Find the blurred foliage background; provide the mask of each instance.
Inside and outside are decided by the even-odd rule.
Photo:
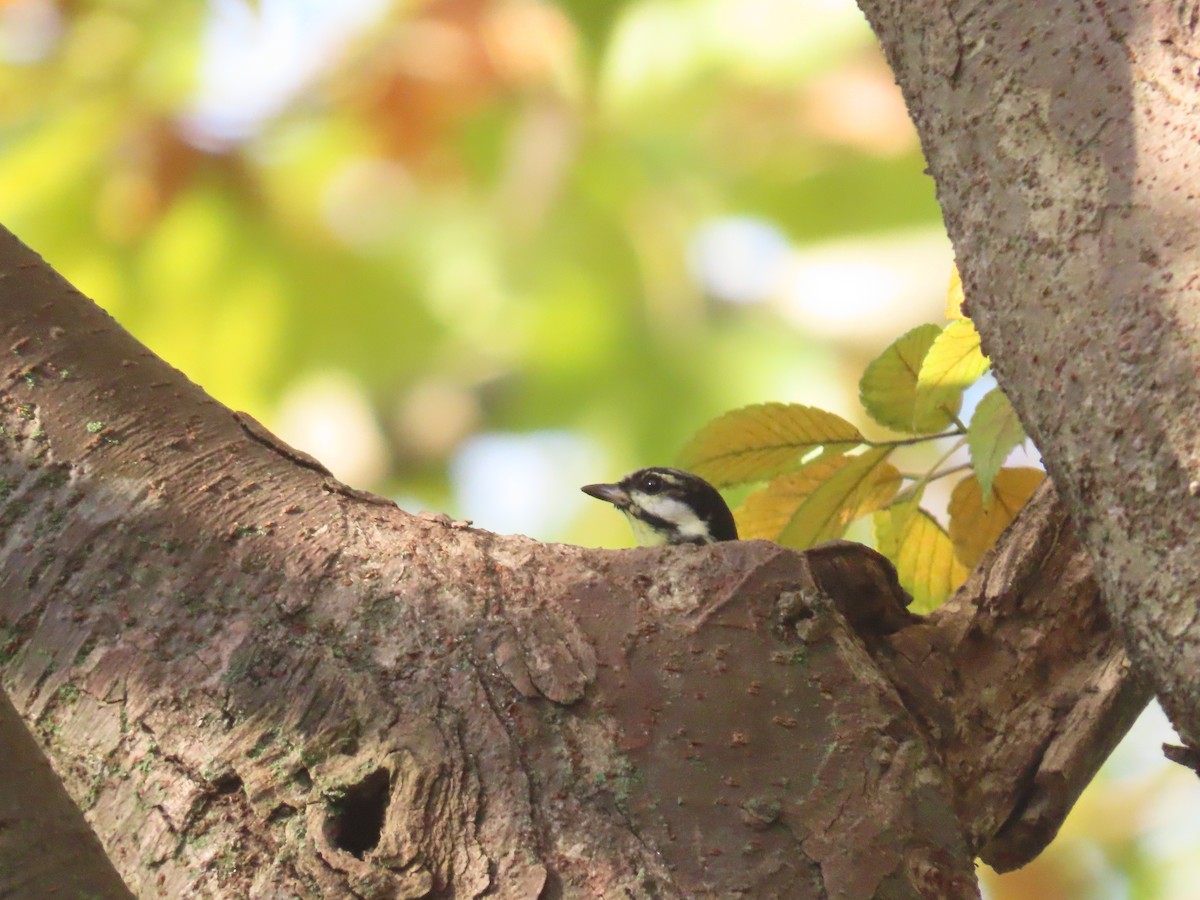
[[[857,406],[856,383],[865,363],[905,329],[940,318],[952,256],[914,133],[890,74],[853,0],[257,0],[96,0],[0,0],[0,220],[150,347],[228,405],[246,410],[354,485],[393,495],[406,509],[441,508],[492,530],[613,547],[630,543],[623,518],[578,492],[580,483],[611,479],[641,465],[671,463],[685,440],[712,416],[742,404],[778,399],[824,406],[873,431]],[[1196,779],[1161,763],[1156,745],[1172,733],[1152,709],[1082,800],[1059,839],[1034,866],[1000,879],[985,873],[989,898],[1187,898],[1200,896]]]

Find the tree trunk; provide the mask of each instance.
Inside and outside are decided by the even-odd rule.
[[[890,59],[917,125],[965,281],[969,306],[1001,382],[1036,441],[1094,560],[1109,608],[1142,674],[1153,683],[1170,718],[1190,748],[1200,747],[1200,630],[1196,627],[1200,572],[1200,393],[1195,389],[1200,360],[1195,294],[1200,270],[1200,203],[1195,181],[1200,164],[1198,4],[1191,2],[1048,3],[1030,0],[967,5],[941,0],[860,0]]]

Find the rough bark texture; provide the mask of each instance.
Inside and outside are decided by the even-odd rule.
[[[338,484],[324,470],[201,394],[10,239],[0,253],[0,322],[8,349],[0,467],[5,486],[0,613],[7,633],[4,687],[38,732],[131,888],[140,896],[236,895],[596,896],[919,896],[920,885],[971,885],[971,861],[933,748],[797,556],[765,543],[634,553],[593,552],[492,535],[433,518],[418,518]]]
[[[96,900],[123,900],[130,895],[77,806],[72,801],[8,698],[0,691],[0,898],[42,897],[89,898]]]
[[[1142,673],[1154,684],[1170,718],[1190,745],[1200,744],[1200,627],[1200,462],[1199,321],[1195,298],[1200,269],[1200,204],[1195,177],[1200,168],[1200,45],[1196,33],[1200,7],[1194,2],[1050,2],[1039,0],[975,3],[943,1],[860,0],[888,55],[917,125],[965,281],[969,306],[1001,382],[1038,445],[1096,564],[1110,611]]]
[[[844,545],[803,557],[763,542],[622,552],[593,551],[489,534],[434,517],[414,517],[337,482],[316,463],[215,402],[144,349],[5,232],[0,238],[0,335],[5,349],[0,427],[0,677],[129,885],[140,896],[625,896],[974,897],[973,854],[992,841],[1009,862],[1035,855],[1146,697],[1129,683],[1119,644],[1104,622],[1085,562],[1048,497],[1029,531],[1014,531],[955,606],[896,635],[856,634],[834,603],[879,605],[873,557],[855,570]],[[1085,727],[1095,709],[1112,728]]]
[[[1148,686],[1131,677],[1127,654],[1109,626],[1088,561],[1049,482],[1043,485],[1006,536],[946,607],[936,613],[927,625],[908,629],[895,637],[891,675],[940,747],[953,782],[964,833],[983,859],[1002,872],[1027,863],[1053,838],[1076,798],[1152,696]]]

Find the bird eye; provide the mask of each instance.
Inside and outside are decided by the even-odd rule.
[[[648,494],[655,494],[661,491],[664,486],[663,480],[658,475],[652,474],[647,474],[640,479],[638,486],[641,491]]]

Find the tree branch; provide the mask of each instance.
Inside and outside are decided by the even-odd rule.
[[[12,897],[87,896],[107,900],[120,900],[131,897],[91,830],[61,784],[7,697],[0,691],[0,813],[0,896]]]
[[[541,544],[411,515],[339,484],[322,467],[226,410],[142,347],[5,232],[0,238],[0,326],[8,345],[0,421],[0,618],[11,657],[0,668],[6,684],[134,892],[423,896],[429,892],[568,895],[950,897],[974,897],[973,853],[995,839],[997,860],[1034,853],[1145,696],[1132,689],[1086,582],[1086,564],[1060,518],[1050,531],[1013,529],[956,606],[912,628],[876,555],[844,543],[797,555],[765,542],[613,552]],[[1100,709],[1111,732],[1077,724]]]
[[[0,327],[7,341],[0,475],[5,484],[0,615],[12,638],[4,679],[134,892],[321,895],[457,893],[648,895],[920,896],[920,885],[936,885],[940,896],[973,896],[973,871],[934,750],[799,556],[763,542],[613,553],[503,537],[366,501],[274,440],[265,440],[140,346],[7,234],[0,243]]]
[[[897,684],[941,748],[955,785],[961,823],[973,849],[997,870],[1006,871],[1028,863],[1051,841],[1076,799],[1152,697],[1148,688],[1133,678],[1119,635],[1109,626],[1089,562],[1050,483],[1046,482],[953,600],[924,626],[906,630],[893,638],[896,655],[889,663]]]

